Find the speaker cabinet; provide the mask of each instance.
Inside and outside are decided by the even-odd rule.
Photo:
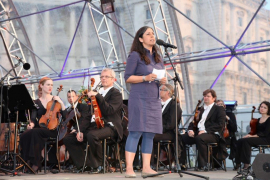
[[[252,165],[253,170],[257,179],[264,180],[269,180],[270,178],[270,154],[257,154],[257,155]]]

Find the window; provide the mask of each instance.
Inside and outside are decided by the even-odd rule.
[[[242,93],[243,103],[243,104],[247,104],[247,94],[248,93],[244,92]]]
[[[191,10],[187,9],[189,10],[186,10],[186,16],[190,18],[191,14]]]
[[[242,17],[238,17],[238,24],[241,28],[243,25],[243,21]]]
[[[151,13],[149,9],[147,9],[146,12],[146,19],[151,19]]]

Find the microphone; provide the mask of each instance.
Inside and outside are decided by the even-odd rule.
[[[20,62],[23,64],[23,68],[26,70],[29,70],[31,66],[30,65],[29,63],[24,63],[22,60],[22,58],[19,58],[19,57],[15,55],[15,58]]]
[[[164,46],[166,48],[171,47],[169,48],[177,49],[177,47],[171,44],[167,43],[166,44],[163,40],[159,39],[155,42],[159,45],[162,46]]]

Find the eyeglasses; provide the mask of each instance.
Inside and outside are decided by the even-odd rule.
[[[220,103],[216,103],[217,106],[224,106],[224,104]]]
[[[100,79],[105,78],[105,79],[112,78],[114,77],[111,76],[100,76]]]
[[[160,89],[160,91],[169,91],[165,89],[164,89]]]

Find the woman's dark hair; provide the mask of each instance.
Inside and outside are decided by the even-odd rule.
[[[130,52],[135,51],[139,53],[141,58],[147,65],[150,64],[150,59],[147,57],[146,52],[146,51],[143,45],[139,40],[139,38],[142,38],[144,33],[145,33],[148,28],[152,29],[153,28],[146,26],[142,26],[137,32],[133,41],[132,46]],[[160,57],[161,52],[157,45],[154,45],[152,51],[155,55],[154,58],[156,63],[162,62],[161,61],[161,55]]]
[[[270,103],[268,101],[265,101],[261,102],[258,108],[258,112],[262,104],[265,104],[268,108],[267,115],[270,115]]]

